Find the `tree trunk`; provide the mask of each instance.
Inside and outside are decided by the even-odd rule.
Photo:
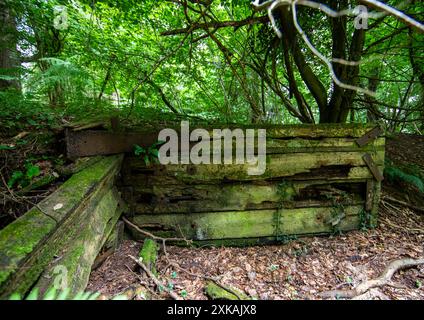
[[[20,84],[17,78],[18,57],[16,33],[16,22],[12,10],[8,6],[5,0],[0,0],[0,75],[8,77],[6,78],[0,78],[0,90],[15,89],[20,91]]]

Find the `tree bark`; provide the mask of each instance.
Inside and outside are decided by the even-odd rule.
[[[6,0],[0,0],[0,74],[9,77],[17,77],[17,68],[19,65],[17,46],[17,38],[16,23],[14,15]],[[0,90],[15,89],[20,91],[20,82],[16,79],[0,79]]]

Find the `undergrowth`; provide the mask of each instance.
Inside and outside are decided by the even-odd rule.
[[[424,179],[420,170],[418,166],[412,165],[405,167],[400,168],[393,165],[393,164],[388,163],[385,168],[384,173],[386,177],[389,182],[396,183],[403,182],[414,186],[422,193],[424,193]]]

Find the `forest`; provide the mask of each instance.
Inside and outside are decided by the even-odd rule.
[[[424,300],[424,1],[415,0],[0,0],[0,299],[29,299],[228,300],[309,300],[321,299]],[[263,172],[251,176],[248,164],[241,162],[223,162],[190,163],[183,152],[202,148],[192,143],[202,138],[240,149],[231,136],[227,145],[225,131],[215,129],[232,128],[231,134],[242,133],[242,152],[249,153],[249,130],[266,129],[265,140],[252,141],[259,166],[263,154]],[[163,164],[164,129],[180,133],[181,145],[175,149],[183,161]],[[220,160],[223,155],[207,143],[200,155]]]

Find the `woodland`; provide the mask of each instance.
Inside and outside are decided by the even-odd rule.
[[[48,257],[49,268],[25,275],[19,271],[9,277],[7,264],[26,267],[44,254],[37,243],[31,250],[41,250],[33,257],[21,257],[27,236],[10,229],[35,210],[54,220],[58,226],[36,220],[54,245],[60,247],[58,225],[64,234],[68,233],[68,222],[80,226],[77,243],[84,248],[78,259],[82,270],[81,281],[69,278],[76,288],[96,294],[77,293],[80,299],[111,299],[115,297],[138,300],[155,299],[383,299],[424,299],[424,1],[417,0],[111,0],[0,0],[0,263],[0,298],[24,298],[36,280],[41,292],[31,292],[28,297],[67,298],[47,289],[50,283],[42,278],[57,266],[56,258]],[[319,201],[349,211],[341,192],[365,194],[359,177],[351,184],[333,179],[338,164],[319,154],[322,143],[339,139],[344,144],[323,146],[330,156],[341,146],[347,152],[362,127],[379,127],[385,138],[362,150],[372,153],[382,175],[372,209],[378,214],[378,223],[364,223],[361,210],[359,228],[333,229],[323,236],[314,231],[307,237],[273,235],[278,240],[269,243],[194,245],[186,237],[166,232],[153,234],[150,220],[144,224],[124,212],[134,210],[147,216],[155,205],[157,189],[176,199],[154,209],[161,213],[184,213],[212,211],[224,195],[227,212],[263,210],[296,210],[295,205],[266,199],[255,207],[244,203],[262,189],[281,194],[282,178],[272,176],[238,193],[214,183],[221,176],[219,171],[196,169],[175,172],[185,177],[184,191],[196,184],[194,198],[186,197],[172,178],[152,175],[158,145],[154,140],[142,146],[132,144],[125,157],[113,156],[100,159],[105,153],[70,156],[68,131],[78,134],[101,128],[101,132],[128,133],[134,128],[149,130],[179,125],[180,121],[189,121],[192,126],[249,126],[269,128],[288,126],[299,133],[274,137],[277,157],[286,148],[311,147],[308,151],[331,171],[319,172],[312,166],[308,173],[318,173],[313,179],[330,180],[319,193]],[[106,220],[82,209],[81,213],[71,213],[82,203],[75,199],[79,193],[107,208],[118,207]],[[93,225],[106,225],[102,234],[79,223],[89,216]],[[304,134],[301,128],[324,128],[321,136]],[[318,201],[316,189],[296,201]],[[69,252],[78,248],[65,248],[59,256],[73,266]],[[85,179],[76,192],[69,182],[79,175]],[[326,195],[338,187],[337,204]],[[293,171],[293,181],[311,179]],[[349,152],[349,166],[360,166]],[[17,249],[8,244],[11,237],[20,243]],[[341,136],[336,128],[354,128]],[[69,213],[66,219],[55,215],[62,210]],[[115,188],[111,175],[120,179]],[[354,198],[364,207],[367,200]],[[281,178],[277,192],[273,185]],[[19,253],[8,260],[12,250]],[[127,195],[129,189],[140,196]],[[87,168],[95,168],[84,176]]]

